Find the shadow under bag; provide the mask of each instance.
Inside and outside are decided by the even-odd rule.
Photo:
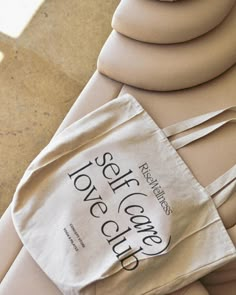
[[[19,235],[30,254],[42,269],[64,294],[112,294],[117,295],[166,294],[190,283],[228,262],[236,257],[235,246],[230,239],[216,208],[228,198],[222,192],[222,188],[235,184],[236,166],[231,169],[207,187],[202,187],[178,153],[178,149],[216,130],[234,119],[215,124],[171,141],[169,137],[194,127],[234,107],[209,113],[160,129],[134,97],[127,94],[106,104],[74,123],[57,135],[29,166],[17,188],[12,205],[12,214],[14,223]],[[210,198],[220,191],[216,198]]]

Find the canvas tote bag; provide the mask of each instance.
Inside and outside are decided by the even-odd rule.
[[[221,110],[204,115],[161,129],[157,125],[137,101],[130,94],[126,94],[108,103],[79,120],[57,135],[29,166],[18,186],[12,204],[12,216],[17,231],[29,253],[42,269],[64,294],[112,294],[116,295],[165,294],[186,285],[236,257],[235,248],[217,212],[216,205],[225,201],[225,197],[220,196],[215,204],[211,197],[227,185],[235,182],[236,166],[206,188],[201,186],[177,152],[178,149],[214,131],[229,121],[219,123],[174,140],[170,142],[169,137],[195,126],[225,111]]]

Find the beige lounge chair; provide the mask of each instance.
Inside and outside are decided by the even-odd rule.
[[[59,128],[58,133],[75,121],[108,101],[128,92],[134,96],[161,127],[167,126],[184,119],[226,107],[236,105],[236,36],[236,0],[214,0],[186,0],[169,3],[150,0],[122,0],[115,13],[112,23],[114,29],[104,46],[98,59],[98,68],[71,109]],[[22,244],[14,228],[9,207],[0,221],[0,295],[61,294],[33,260]],[[180,154],[200,183],[205,186],[221,175],[236,163],[235,143],[235,124],[229,124],[214,133],[179,150]],[[177,295],[236,295],[236,260],[229,264],[184,288],[173,293]],[[229,198],[217,209],[232,240],[236,246],[236,193],[232,185],[236,186],[234,179],[229,192]],[[235,117],[234,113],[230,111],[204,124],[203,127],[221,120]]]

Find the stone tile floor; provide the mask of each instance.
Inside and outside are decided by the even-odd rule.
[[[110,26],[112,15],[119,2],[118,0],[44,0],[23,31],[18,37],[12,37],[0,32],[0,170],[0,217],[10,203],[17,184],[29,163],[48,142],[73,103],[96,68],[96,61],[100,50],[111,30]]]

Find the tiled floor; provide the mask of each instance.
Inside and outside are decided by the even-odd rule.
[[[16,39],[0,32],[0,171],[0,217],[10,202],[16,186],[28,164],[47,143],[92,74],[96,67],[96,60],[100,50],[111,30],[110,26],[112,15],[119,2],[118,0],[45,0],[36,12],[22,33]]]

